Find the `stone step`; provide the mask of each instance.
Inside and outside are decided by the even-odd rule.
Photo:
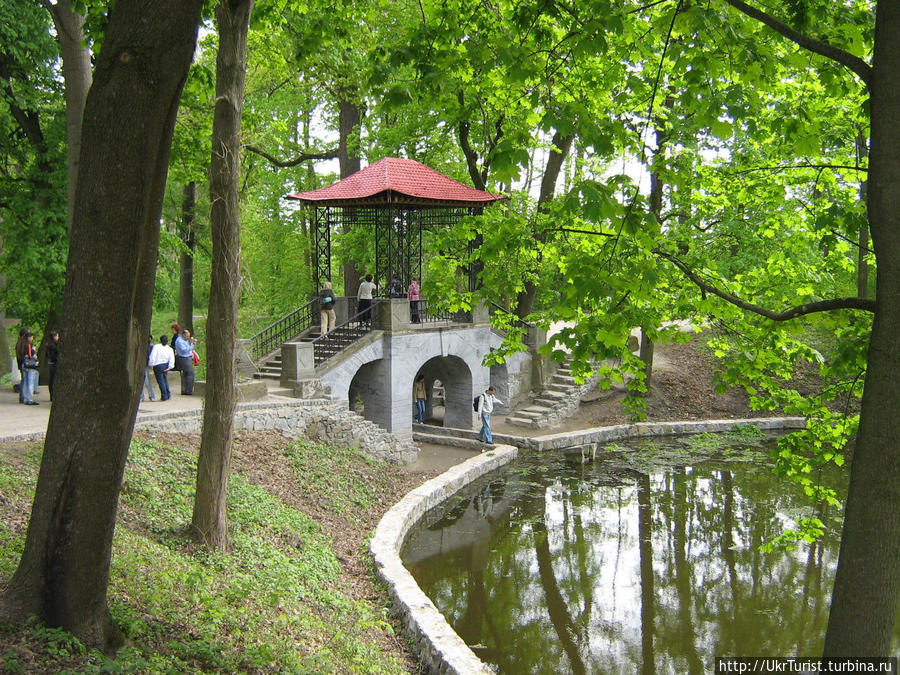
[[[565,395],[569,393],[568,389],[561,391],[554,389],[546,389],[540,392],[540,394],[534,399],[543,398],[548,399],[556,401],[561,399],[565,397]]]
[[[476,449],[481,448],[484,444],[475,437],[469,438],[439,434],[434,434],[416,431],[414,427],[422,425],[414,425],[413,438],[414,442],[471,449]]]
[[[566,374],[561,374],[558,372],[551,377],[551,382],[566,384],[575,385],[575,379],[573,376]]]
[[[272,396],[276,396],[288,398],[294,398],[294,393],[293,389],[281,387],[274,387],[270,386],[268,389],[268,394]]]
[[[531,408],[525,408],[527,409],[520,410],[515,413],[515,417],[523,417],[527,418],[532,419],[538,418],[544,415],[548,410],[544,408],[537,409]],[[507,416],[507,421],[509,418]]]
[[[257,372],[252,376],[256,379],[261,379],[272,380],[276,381],[280,380],[280,373]]]
[[[544,389],[542,393],[555,393],[560,394],[560,397],[570,392],[573,388],[573,387],[561,384],[551,383]]]
[[[533,422],[530,418],[526,418],[515,416],[510,416],[506,418],[506,422],[513,425],[518,426],[527,427],[531,427],[535,426]],[[495,437],[496,440],[496,434]]]

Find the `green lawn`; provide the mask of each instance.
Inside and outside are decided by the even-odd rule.
[[[69,672],[213,673],[250,672],[321,673],[405,673],[410,669],[399,655],[379,646],[393,629],[385,619],[386,609],[353,600],[341,581],[339,564],[327,532],[303,512],[286,504],[271,487],[253,483],[241,471],[234,471],[230,483],[229,505],[231,552],[214,555],[198,549],[187,533],[192,506],[196,460],[194,452],[147,439],[133,442],[122,491],[110,579],[109,602],[113,616],[129,642],[114,659],[86,649],[66,632],[33,625],[25,630],[0,625],[0,673]],[[313,491],[322,486],[321,504],[331,512],[368,506],[373,462],[352,451],[331,449],[306,443],[284,441],[276,446],[279,488]],[[30,509],[41,449],[39,445],[0,445],[0,579],[8,579],[14,570],[24,542],[25,515]],[[336,483],[329,479],[341,465]]]

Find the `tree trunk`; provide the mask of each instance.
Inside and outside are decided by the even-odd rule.
[[[359,137],[362,114],[360,105],[357,101],[358,95],[356,88],[343,88],[339,93],[339,139],[338,156],[340,171],[340,175],[342,179],[360,170],[361,166]],[[354,260],[345,260],[343,265],[344,295],[355,294],[360,282],[360,273]],[[343,226],[343,233],[346,234],[354,228],[355,211],[351,211]]]
[[[5,320],[5,313],[0,306],[0,376],[4,375],[10,372],[11,359],[12,357],[10,350],[4,322]],[[0,270],[0,290],[4,289],[6,281],[4,272]],[[3,248],[3,240],[0,236],[0,256],[2,256]]]
[[[549,201],[553,199],[556,183],[564,162],[570,150],[574,137],[573,133],[565,136],[557,131],[554,135],[551,149],[542,179],[537,208],[539,212],[545,210]],[[517,316],[522,319],[532,312],[536,296],[537,287],[532,281],[526,281],[524,290],[518,295],[516,310]],[[535,239],[542,243],[546,237],[541,233],[536,233]]]
[[[67,229],[70,233],[72,227],[81,143],[82,121],[86,97],[92,81],[91,54],[86,45],[84,30],[85,17],[73,11],[69,0],[58,0],[55,4],[45,3],[53,19],[62,58],[63,73],[65,84],[66,115],[67,167]]]
[[[196,245],[194,223],[195,225],[196,181],[191,181],[185,185],[183,194],[181,238],[186,250],[182,251],[180,258],[179,293],[178,306],[178,322],[184,328],[188,328],[194,335],[193,318],[194,253]]]
[[[201,0],[119,0],[111,12],[91,91],[85,105],[80,164],[63,306],[62,330],[67,343],[60,362],[59,399],[52,407],[23,558],[0,599],[0,616],[18,623],[33,615],[50,625],[68,629],[88,645],[111,649],[118,640],[107,606],[108,577],[117,503],[144,374],[159,236],[159,224],[173,129],[180,95],[194,51],[202,4]]]
[[[207,384],[192,524],[194,531],[208,548],[222,550],[227,547],[227,490],[233,441],[233,418],[235,406],[235,348],[238,304],[240,292],[240,229],[239,192],[242,110],[246,64],[247,37],[254,0],[221,0],[216,8],[219,39],[217,59],[216,94],[210,174],[212,257],[211,287],[207,325]]]
[[[655,130],[656,146],[653,154],[652,169],[650,173],[650,184],[649,205],[652,213],[660,223],[662,219],[663,190],[664,184],[658,170],[655,165],[657,161],[662,162],[664,155],[663,149],[666,139],[665,133],[659,124]],[[655,346],[642,326],[641,331],[639,358],[643,362],[645,378],[644,383],[648,394],[650,389],[653,367],[654,350]],[[664,105],[666,110],[672,109],[673,104],[672,96],[667,96]]]
[[[838,565],[825,644],[825,656],[891,656],[891,642],[900,594],[900,437],[900,417],[895,413],[900,397],[900,381],[895,374],[900,370],[900,239],[900,155],[900,127],[895,123],[900,110],[900,4],[883,0],[877,3],[873,65],[870,84],[871,132],[867,209],[873,244],[879,266],[876,281],[876,309],[868,351],[867,368],[858,435],[853,455]]]
[[[868,264],[867,259],[869,247],[869,233],[868,224],[864,223],[859,227],[858,241],[857,294],[859,298],[868,298]],[[857,148],[857,155],[862,165],[868,158],[868,148],[866,136],[860,131],[857,136],[856,142]],[[867,182],[864,178],[860,183],[860,199],[864,204],[867,200]]]

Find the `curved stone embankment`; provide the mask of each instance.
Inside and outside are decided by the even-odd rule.
[[[491,451],[474,457],[416,488],[387,512],[378,525],[370,545],[377,575],[385,583],[406,631],[413,637],[415,652],[430,672],[465,675],[494,673],[472,651],[452,628],[402,564],[400,552],[410,531],[426,512],[481,476],[516,459],[519,451],[512,445],[500,445]],[[494,437],[496,443],[512,442],[521,447],[537,451],[544,451],[591,446],[601,443],[632,438],[730,431],[737,427],[750,425],[766,430],[799,429],[805,426],[804,418],[762,418],[739,420],[715,420],[703,422],[669,422],[611,426],[530,438]],[[466,443],[461,437],[470,433],[447,429],[448,439]]]
[[[375,562],[376,574],[386,583],[395,608],[401,617],[406,631],[415,641],[414,651],[432,672],[466,675],[489,674],[493,672],[478,658],[452,628],[428,597],[423,593],[400,560],[400,550],[410,530],[426,512],[477,478],[514,460],[518,455],[518,448],[502,445],[459,464],[410,492],[382,518],[370,543],[370,551]]]

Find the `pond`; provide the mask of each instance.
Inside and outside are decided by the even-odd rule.
[[[451,625],[481,659],[503,673],[711,673],[715,656],[813,656],[821,654],[838,548],[840,520],[838,509],[814,508],[798,486],[774,475],[767,457],[773,439],[751,443],[733,440],[726,447],[707,435],[600,449],[593,460],[580,453],[530,455],[477,481],[427,515],[408,539],[403,554],[404,563]],[[814,544],[802,544],[792,551],[762,552],[760,546],[807,516],[817,516],[825,523],[826,535]],[[846,477],[836,472],[818,477],[843,495]]]

